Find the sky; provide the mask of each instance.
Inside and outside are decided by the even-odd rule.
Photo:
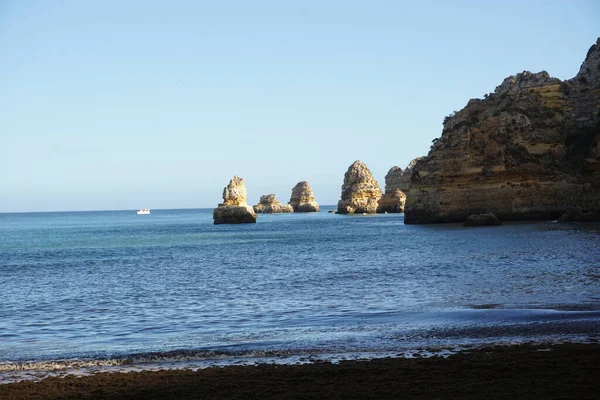
[[[301,180],[309,181],[319,205],[337,204],[345,171],[356,160],[364,161],[383,188],[385,174],[394,164],[404,168],[414,158],[427,154],[432,141],[441,135],[443,117],[465,106],[469,99],[489,94],[506,77],[525,70],[536,72],[543,70],[560,79],[573,78],[600,32],[600,3],[594,0],[532,1],[272,1],[90,1],[0,0],[0,212],[61,211],[155,208],[210,208],[220,203],[223,189],[235,174],[245,179],[249,205],[257,204],[261,194],[275,193],[281,202],[288,202],[292,187]]]

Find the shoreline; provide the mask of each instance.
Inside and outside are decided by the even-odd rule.
[[[39,382],[25,381],[0,385],[0,399],[112,398],[147,399],[204,398],[468,398],[499,398],[596,398],[600,388],[600,344],[596,343],[527,344],[487,347],[441,356],[401,358],[380,358],[369,360],[343,360],[337,363],[316,360],[312,363],[292,365],[259,363],[255,365],[215,367],[199,369],[164,369],[156,371],[121,372],[105,372],[87,376],[50,377]]]
[[[346,333],[350,335],[310,343],[298,338],[279,343],[280,335],[267,342],[231,343],[206,347],[170,348],[160,351],[137,351],[121,353],[100,353],[95,355],[82,353],[68,354],[65,348],[54,348],[58,355],[62,351],[65,356],[48,356],[28,354],[30,358],[0,360],[0,385],[14,383],[21,380],[38,381],[51,377],[63,377],[68,375],[87,376],[99,373],[118,373],[152,371],[164,369],[178,370],[263,364],[290,365],[347,361],[374,360],[389,357],[394,358],[443,356],[492,346],[537,345],[551,345],[563,343],[589,344],[600,342],[600,310],[574,311],[542,310],[515,310],[491,309],[487,306],[480,309],[462,310],[440,313],[418,313],[417,317],[403,313],[384,313],[371,323],[384,326],[386,330],[364,331],[360,337],[351,335],[350,329]],[[393,326],[386,323],[390,318],[397,322]],[[293,337],[295,332],[286,332]]]

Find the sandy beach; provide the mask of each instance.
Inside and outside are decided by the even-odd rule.
[[[492,347],[456,354],[449,357],[380,359],[368,361],[345,361],[337,364],[321,363],[302,365],[277,365],[235,366],[197,370],[167,370],[150,372],[106,373],[83,377],[49,378],[37,383],[24,381],[0,386],[0,399],[186,399],[197,398],[220,399],[262,399],[337,398],[478,399],[482,398],[505,399],[525,398],[554,399],[597,399],[600,392],[600,344],[592,344],[528,345]]]

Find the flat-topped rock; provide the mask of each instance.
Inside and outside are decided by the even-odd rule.
[[[275,194],[268,194],[260,197],[259,204],[253,206],[254,211],[257,213],[288,213],[294,211],[292,206],[288,204],[283,204],[277,200]]]
[[[378,203],[382,195],[381,189],[378,183],[373,177],[371,172],[363,162],[357,160],[350,166],[345,174],[342,189],[341,198],[336,209],[338,214],[371,213],[375,213],[377,210]]]
[[[292,190],[290,200],[288,204],[293,208],[294,212],[319,212],[320,208],[316,201],[311,188],[307,181],[301,181],[296,184]]]
[[[213,212],[213,216],[214,224],[227,224],[250,223],[255,223],[257,216],[252,207],[249,206],[246,201],[246,190],[243,179],[236,176],[234,176],[223,190],[223,200]]]

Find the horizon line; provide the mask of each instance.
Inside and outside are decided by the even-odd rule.
[[[38,211],[0,211],[0,214],[32,214],[39,213],[37,214],[48,213],[74,213],[97,212],[116,212],[120,211],[125,212],[136,211],[139,209],[98,209],[94,210],[60,210]],[[164,211],[181,210],[207,210],[214,209],[217,207],[185,207],[181,208],[150,208],[150,210]],[[337,205],[318,205],[321,207],[337,207]]]

